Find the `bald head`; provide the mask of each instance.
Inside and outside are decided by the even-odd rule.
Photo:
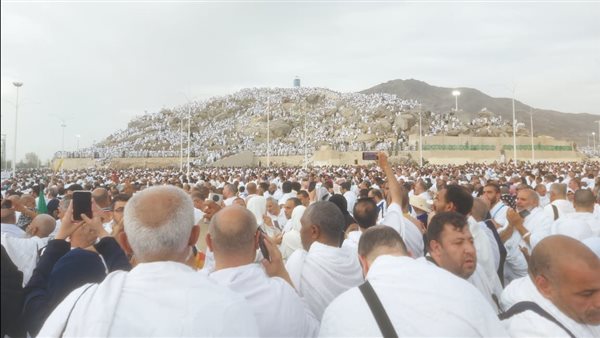
[[[593,213],[594,209],[595,198],[593,192],[588,189],[580,189],[575,192],[574,197],[573,205],[577,212],[586,212]]]
[[[133,195],[125,207],[124,216],[124,227],[127,239],[134,253],[140,262],[170,260],[181,261],[181,257],[185,257],[190,244],[196,241],[189,236],[197,237],[197,233],[192,233],[194,228],[194,216],[192,200],[186,192],[181,189],[171,186],[159,186],[146,189]]]
[[[218,252],[224,255],[229,255],[250,254],[254,259],[254,237],[258,228],[256,218],[252,212],[245,208],[240,206],[234,205],[223,209],[216,213],[212,218],[209,227],[209,232],[215,254]]]
[[[474,201],[471,213],[473,217],[476,221],[480,222],[485,220],[489,210],[488,202],[482,198],[475,198]]]
[[[586,245],[575,239],[561,235],[554,235],[545,238],[533,249],[529,264],[529,270],[530,276],[539,292],[556,306],[563,313],[579,323],[593,325],[600,325],[600,260]]]
[[[93,199],[100,208],[106,208],[110,206],[111,205],[110,196],[107,189],[102,188],[97,188],[92,191],[92,197]]]
[[[29,194],[25,194],[21,196],[19,202],[23,205],[29,208],[35,208],[35,197]]]
[[[547,237],[538,243],[532,252],[529,264],[529,272],[532,277],[543,275],[550,278],[559,278],[563,268],[568,265],[581,264],[591,267],[600,268],[600,262],[592,251],[580,241],[567,236],[559,235],[554,235]]]
[[[246,189],[249,196],[250,195],[257,194],[257,187],[256,183],[252,182],[251,182],[246,185]]]
[[[553,200],[562,199],[566,199],[567,189],[567,185],[562,183],[553,183],[550,187],[550,197],[553,202]]]
[[[398,232],[393,228],[386,226],[373,226],[363,232],[360,238],[358,249],[359,255],[371,263],[378,257],[382,255],[386,255],[407,256],[407,250],[404,242]]]
[[[33,219],[31,223],[27,228],[27,232],[32,236],[36,236],[42,238],[48,237],[54,230],[56,226],[56,221],[51,215],[45,214],[39,214]]]

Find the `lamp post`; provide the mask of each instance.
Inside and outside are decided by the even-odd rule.
[[[188,179],[188,183],[189,182],[190,174],[190,156],[191,148],[190,150],[191,134],[191,106],[188,102],[188,120],[187,141],[187,171],[186,175]]]
[[[595,123],[598,123],[598,127],[599,131],[598,136],[599,134],[599,143],[600,141],[600,120],[596,120],[598,121],[595,121]]]
[[[183,170],[183,121],[180,117],[180,132],[179,130],[180,136],[180,172],[184,171]]]
[[[62,133],[62,140],[61,149],[62,157],[64,160],[65,156],[65,145],[64,147],[65,139],[65,132],[66,124],[64,120],[61,121]]]
[[[79,143],[81,136],[82,135],[78,134],[76,136],[76,149],[78,153],[79,151]]]
[[[267,99],[267,168],[270,168],[270,101],[271,100]]]
[[[515,105],[514,97],[515,91],[515,87],[513,87],[512,96],[512,105],[513,133],[513,163],[516,163],[517,158],[516,139],[516,124]]]
[[[307,129],[307,115],[305,112],[304,117],[304,169],[306,169],[308,160],[307,159],[307,132],[306,127]],[[312,105],[313,110],[314,109],[314,105]]]
[[[461,94],[459,90],[454,90],[453,89],[452,94],[455,98],[455,112],[458,112],[458,96],[460,96],[460,94]]]
[[[19,88],[24,84],[21,82],[13,82],[13,84],[16,88],[17,92],[16,91],[15,118],[14,136],[13,153],[13,162],[12,164],[13,178],[16,177],[16,170],[17,148],[17,141],[18,119],[19,97]]]
[[[423,165],[423,156],[422,137],[422,106],[419,102],[419,142],[420,162],[420,167],[424,166]]]
[[[596,152],[596,145],[595,132],[592,132],[593,145],[594,153]]]
[[[535,160],[534,141],[533,122],[533,113],[530,107],[530,124],[531,144],[531,148],[532,164]]]

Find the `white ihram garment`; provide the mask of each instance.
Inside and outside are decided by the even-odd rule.
[[[74,336],[81,337],[105,337],[110,336],[127,337],[238,336],[259,336],[256,320],[250,305],[242,296],[210,280],[204,273],[198,272],[183,264],[174,262],[139,263],[131,272],[117,271],[109,274],[101,284],[87,284],[73,291],[53,312],[43,326],[38,336],[45,337]],[[63,336],[61,333],[66,323],[66,328]]]
[[[38,261],[40,249],[44,248],[47,244],[49,238],[30,237],[32,238],[20,238],[7,236],[6,234],[2,234],[1,239],[1,243],[12,261],[23,274],[23,286],[25,286],[31,277]]]
[[[386,311],[399,337],[481,337],[508,336],[494,312],[475,288],[464,280],[431,264],[424,264],[409,257],[384,255],[376,258],[369,270],[367,277]],[[326,310],[322,320],[320,333],[321,337],[339,336],[344,337],[377,337],[382,335],[372,313],[359,289],[355,287],[336,298]]]
[[[404,218],[401,206],[396,203],[392,203],[387,209],[385,216],[379,224],[384,225],[394,228],[399,233],[406,245],[408,250],[410,251],[415,258],[423,256],[424,249],[423,236],[417,226]]]
[[[600,337],[600,325],[591,325],[581,324],[575,321],[563,313],[550,301],[541,295],[529,277],[524,277],[519,284],[514,284],[514,288],[522,287],[524,290],[517,291],[511,288],[512,283],[507,287],[509,294],[502,297],[505,303],[524,301],[531,301],[537,304],[563,325],[577,337]],[[502,322],[511,337],[567,337],[568,333],[557,325],[532,311],[528,310],[507,319]],[[511,296],[510,302],[505,300]]]
[[[282,279],[277,277],[272,278],[267,275],[262,267],[256,263],[214,271],[209,277],[221,285],[225,286],[238,293],[244,295],[255,311],[260,337],[315,337],[320,324],[301,299],[292,286]]]
[[[286,266],[292,281],[296,288],[315,316],[320,320],[325,309],[333,299],[343,292],[364,282],[361,268],[356,251],[326,245],[319,242],[313,242],[308,252],[299,249],[289,257]]]

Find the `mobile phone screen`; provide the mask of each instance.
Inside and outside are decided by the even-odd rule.
[[[362,159],[365,160],[377,160],[377,153],[375,152],[363,152],[362,155]]]
[[[92,209],[91,192],[87,191],[73,191],[73,219],[78,221],[82,220],[81,214],[84,214],[90,218],[92,218]]]
[[[265,240],[264,238],[265,234],[262,230],[262,229],[259,228],[260,233],[259,238],[259,247],[263,257],[269,261],[271,261],[269,253],[264,242]]]

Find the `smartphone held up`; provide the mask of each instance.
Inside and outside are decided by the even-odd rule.
[[[92,210],[92,196],[90,191],[73,191],[73,197],[72,201],[73,205],[73,219],[76,221],[81,221],[82,219],[81,214],[85,214],[87,217],[91,218],[93,217]]]
[[[362,152],[362,160],[367,161],[374,161],[378,159],[378,157],[377,152]]]

